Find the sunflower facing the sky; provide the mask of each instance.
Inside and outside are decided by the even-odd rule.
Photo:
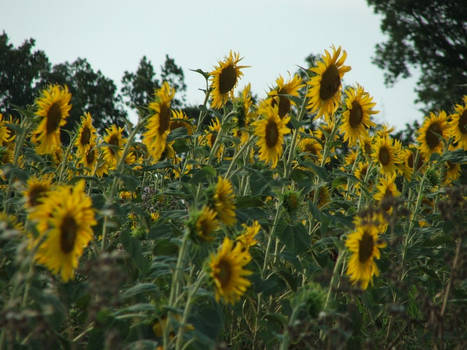
[[[281,75],[276,80],[276,86],[273,90],[269,92],[268,96],[271,98],[271,102],[273,106],[278,105],[278,112],[281,119],[286,116],[289,112],[291,108],[295,103],[289,98],[284,95],[299,96],[298,90],[303,87],[302,80],[299,75],[293,75],[295,76],[286,83]]]
[[[450,136],[454,138],[454,142],[458,144],[458,147],[462,148],[467,151],[467,94],[463,98],[463,105],[458,103],[455,107],[455,113],[450,117],[452,118],[449,124],[449,130]]]
[[[253,123],[255,127],[255,133],[258,137],[257,145],[260,149],[259,154],[259,158],[265,162],[271,164],[271,168],[275,168],[279,159],[282,154],[283,150],[284,135],[290,133],[290,129],[286,127],[291,117],[285,117],[281,119],[278,114],[278,106],[265,105],[261,112],[266,117]]]
[[[33,143],[37,144],[36,150],[38,154],[52,154],[56,149],[61,147],[60,132],[60,128],[66,124],[66,118],[68,117],[71,107],[70,103],[71,97],[67,86],[53,85],[42,91],[41,97],[36,100],[37,109],[36,114],[42,118],[32,136]]]
[[[228,226],[232,225],[236,222],[235,205],[235,196],[233,190],[232,185],[229,180],[222,178],[224,177],[219,176],[217,184],[215,188],[214,199],[214,206],[217,213],[218,218]]]
[[[155,162],[159,161],[160,156],[164,149],[168,135],[170,131],[171,121],[171,103],[175,94],[175,90],[166,82],[164,82],[161,88],[155,91],[155,100],[148,105],[149,109],[154,113],[147,122],[146,126],[146,130],[143,134],[142,142],[145,144],[149,153]]]
[[[393,139],[389,136],[377,136],[373,145],[372,144],[373,150],[372,157],[374,162],[379,165],[382,175],[391,175],[395,173],[398,169],[400,163],[402,163],[401,154],[401,145],[399,141]]]
[[[316,113],[316,117],[325,116],[328,120],[338,108],[340,101],[342,81],[343,75],[347,72],[351,70],[351,66],[343,66],[347,55],[345,49],[343,52],[342,57],[339,58],[341,51],[341,46],[337,49],[332,45],[332,56],[326,49],[324,57],[318,62],[316,67],[311,68],[312,73],[313,72],[317,74],[308,81],[309,89],[307,95],[309,102],[307,108],[311,109],[311,112]]]
[[[238,64],[241,59],[238,53],[234,53],[231,50],[228,56],[223,61],[219,61],[214,71],[210,72],[212,95],[212,107],[217,109],[222,108],[229,99],[229,98],[233,98],[234,89],[237,84],[239,79],[243,74],[240,69],[249,67],[247,66],[239,66]]]
[[[211,254],[209,266],[211,270],[210,274],[215,286],[215,297],[217,302],[221,298],[227,302],[233,304],[239,300],[251,283],[246,277],[251,274],[251,271],[244,269],[244,266],[252,259],[247,251],[242,249],[243,245],[238,243],[234,245],[233,241],[226,237],[218,251],[217,254]]]
[[[84,181],[79,181],[75,186],[67,185],[60,186],[49,192],[47,196],[43,199],[41,204],[37,205],[31,213],[30,218],[37,223],[37,229],[40,235],[38,242],[44,237],[35,255],[35,260],[39,263],[45,266],[55,274],[59,274],[64,282],[66,282],[74,277],[74,272],[78,265],[79,259],[83,253],[84,248],[88,245],[93,236],[92,226],[96,225],[95,216],[90,197],[85,193],[84,189],[85,185]]]
[[[387,246],[383,243],[379,242],[379,234],[377,225],[368,224],[366,225],[357,226],[354,232],[348,235],[345,245],[349,250],[352,253],[348,261],[347,272],[346,272],[353,284],[360,283],[360,287],[364,290],[367,289],[369,283],[372,282],[372,278],[379,275],[379,271],[374,260],[380,258],[380,248]]]
[[[109,145],[104,146],[104,158],[107,163],[110,170],[115,169],[116,166],[122,155],[123,151],[123,147],[126,141],[126,139],[122,137],[123,128],[112,125],[111,127],[106,129],[106,135],[103,141]]]
[[[442,139],[446,139],[448,135],[448,130],[447,117],[446,112],[442,111],[437,115],[431,112],[429,117],[425,121],[422,126],[419,130],[419,134],[417,138],[422,152],[428,160],[433,153],[438,153],[442,152],[443,148],[443,144]]]
[[[85,155],[90,148],[95,144],[96,140],[96,130],[92,124],[92,119],[90,113],[85,113],[81,119],[81,124],[75,144],[78,150],[78,155],[81,156]]]
[[[340,131],[343,135],[344,141],[348,141],[350,147],[356,145],[358,139],[359,140],[363,141],[368,138],[368,130],[370,127],[375,125],[370,119],[372,114],[378,113],[379,112],[372,109],[375,105],[370,95],[358,84],[357,87],[347,89],[345,103],[347,108],[342,117],[342,122],[340,126]]]

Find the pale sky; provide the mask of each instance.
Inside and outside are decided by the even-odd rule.
[[[297,65],[304,65],[304,60],[310,53],[321,54],[333,44],[346,50],[348,55],[345,64],[351,66],[352,70],[344,76],[344,83],[349,84],[360,83],[373,97],[380,112],[374,119],[402,129],[406,123],[423,117],[413,102],[416,96],[414,92],[416,77],[400,81],[392,88],[385,88],[383,71],[371,63],[376,43],[384,41],[384,37],[379,29],[380,20],[367,5],[365,0],[240,0],[232,1],[210,0],[187,1],[99,0],[65,1],[53,0],[0,0],[0,31],[5,31],[16,47],[30,37],[36,39],[35,49],[44,50],[52,64],[74,61],[78,57],[86,58],[95,70],[99,69],[119,86],[125,70],[135,71],[143,55],[149,57],[158,74],[167,54],[184,70],[187,87],[187,103],[200,104],[204,95],[197,89],[204,88],[204,80],[200,75],[189,70],[200,68],[208,72],[231,50],[238,51],[243,58],[241,63],[252,67],[245,70],[238,89],[251,82],[253,91],[262,99],[280,74],[286,77],[297,70]]]

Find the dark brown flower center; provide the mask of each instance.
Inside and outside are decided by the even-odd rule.
[[[47,191],[49,187],[39,184],[37,184],[32,187],[29,192],[29,196],[28,200],[29,204],[31,207],[35,206],[39,204],[39,199],[42,198]]]
[[[164,132],[168,130],[170,125],[170,107],[166,104],[164,103],[160,105],[159,122],[159,129],[158,131],[160,135],[164,134]]]
[[[229,283],[231,281],[232,273],[232,268],[231,263],[225,260],[220,260],[218,264],[218,267],[219,271],[216,275],[216,277],[220,282],[222,288],[226,287]]]
[[[392,204],[393,200],[392,201],[393,195],[390,189],[388,188],[387,188],[381,202],[381,206],[383,210],[388,211],[391,209]]]
[[[388,165],[390,163],[391,157],[390,153],[386,146],[382,146],[379,151],[378,158],[381,164],[384,166]]]
[[[278,110],[279,114],[279,116],[281,119],[290,112],[291,104],[290,99],[285,96],[279,96],[282,94],[288,94],[288,91],[284,89],[280,89],[278,92],[279,104]],[[275,99],[272,99],[272,106],[274,107],[277,103]]]
[[[74,248],[78,230],[78,225],[76,221],[73,216],[68,215],[64,217],[64,218],[59,228],[60,230],[60,244],[62,252],[66,254],[72,252]]]
[[[118,136],[114,134],[114,135],[111,136],[108,143],[111,145],[112,145],[109,149],[112,155],[115,155],[116,153],[116,147],[119,147],[119,140]],[[113,146],[115,147],[112,147]]]
[[[89,144],[90,138],[91,137],[91,133],[90,129],[86,126],[84,126],[82,131],[80,139],[80,144],[83,146],[85,146]]]
[[[372,235],[366,232],[364,232],[361,239],[359,243],[359,248],[358,255],[360,264],[361,263],[366,263],[372,255],[373,253],[374,244],[374,240]]]
[[[323,100],[327,100],[335,95],[339,88],[341,83],[338,69],[335,64],[331,64],[326,70],[323,74],[320,85],[320,98]]]
[[[441,135],[442,137],[442,130],[440,124],[437,122],[433,122],[429,127],[426,132],[426,137],[425,135],[426,142],[428,146],[431,150],[435,148],[439,145],[440,141],[439,136]]]
[[[360,104],[358,102],[354,101],[352,103],[352,107],[350,111],[349,119],[349,123],[352,128],[357,128],[361,123],[363,116],[362,108]]]
[[[230,65],[222,69],[222,70],[219,76],[219,90],[221,94],[225,94],[229,92],[235,85],[237,80],[237,74],[235,69],[233,65],[231,63]]]
[[[278,142],[279,136],[279,132],[278,127],[275,121],[272,120],[268,121],[268,122],[266,126],[266,130],[265,134],[266,144],[268,148],[271,148],[276,146]]]
[[[316,155],[318,152],[318,150],[312,142],[309,142],[305,144],[305,151],[311,153],[311,154]]]
[[[50,106],[50,107],[47,113],[46,131],[48,135],[49,134],[53,133],[59,126],[62,117],[60,105],[56,102]]]
[[[96,154],[96,150],[93,148],[94,149],[90,149],[86,154],[86,161],[88,165],[92,165],[94,162]]]
[[[459,118],[458,127],[461,133],[463,134],[467,134],[467,110],[464,110],[462,114]]]

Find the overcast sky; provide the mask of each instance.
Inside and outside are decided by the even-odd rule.
[[[373,13],[364,0],[242,0],[231,1],[211,0],[186,1],[100,0],[60,1],[56,0],[0,0],[0,30],[4,30],[16,47],[29,37],[36,39],[36,49],[43,49],[53,64],[74,60],[78,57],[86,57],[93,67],[114,80],[119,87],[124,70],[135,71],[142,56],[146,55],[151,60],[158,73],[167,53],[183,68],[188,89],[186,96],[189,103],[200,104],[204,95],[197,89],[204,88],[202,76],[188,70],[200,68],[209,71],[232,49],[244,57],[241,63],[252,67],[245,70],[239,88],[250,82],[255,93],[262,97],[280,74],[287,76],[288,72],[295,72],[298,65],[304,65],[304,60],[310,53],[319,54],[332,45],[340,46],[348,52],[346,64],[353,68],[344,78],[346,84],[360,83],[370,92],[381,112],[374,118],[379,122],[386,122],[398,128],[416,119],[421,120],[422,116],[414,102],[415,77],[400,81],[392,88],[386,88],[384,84],[383,71],[371,63],[376,43],[384,41],[384,37],[379,28],[381,18]]]

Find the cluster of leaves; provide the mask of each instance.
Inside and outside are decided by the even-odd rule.
[[[60,157],[37,154],[29,135],[38,125],[34,107],[22,110],[21,125],[13,122],[4,124],[9,134],[1,150],[13,152],[13,156],[2,158],[1,174],[2,216],[0,222],[0,295],[0,347],[10,346],[58,348],[87,347],[91,349],[142,348],[210,349],[280,348],[285,349],[358,347],[453,347],[464,342],[465,318],[461,312],[467,293],[464,274],[466,187],[456,177],[446,182],[445,165],[465,166],[467,158],[465,149],[450,150],[453,140],[444,134],[442,151],[424,159],[422,167],[405,168],[403,163],[394,166],[400,195],[381,201],[374,199],[382,172],[373,156],[360,146],[347,144],[338,128],[348,107],[340,100],[338,110],[328,119],[313,123],[314,114],[307,112],[307,85],[301,85],[298,95],[280,93],[266,98],[261,102],[278,106],[286,98],[291,134],[285,135],[277,165],[273,167],[258,155],[260,137],[245,116],[260,121],[265,118],[258,102],[245,109],[246,94],[232,98],[220,109],[209,108],[210,73],[199,71],[206,79],[206,99],[196,123],[192,120],[168,133],[160,158],[154,159],[136,136],[153,113],[141,112],[139,124],[127,132],[126,144],[98,143],[99,148],[117,156],[117,164],[100,175],[80,166],[80,154],[71,142]],[[29,236],[40,234],[24,205],[29,179],[49,174],[56,184],[75,184],[83,178],[96,215],[94,238],[81,257],[74,279],[66,283],[35,261],[35,251],[31,248]],[[347,254],[346,239],[355,227],[355,218],[363,212],[385,212],[387,227],[378,237],[387,243],[378,262],[380,274],[365,292],[346,278]],[[262,227],[249,251],[248,278],[251,284],[235,305],[216,299],[216,285],[209,263],[226,236],[235,241],[243,231],[242,224],[250,225],[255,219]],[[219,176],[229,179],[235,196],[235,225],[221,225],[210,242],[200,238],[198,223],[201,208],[212,205]],[[314,140],[322,150],[315,153],[300,145],[302,140]],[[364,177],[355,175],[360,163],[367,163],[369,169]],[[374,138],[387,131],[378,126],[369,131]],[[136,94],[138,101],[147,103],[148,95]],[[309,70],[304,78],[307,84],[314,74]],[[205,119],[218,120],[219,124],[204,124]],[[246,133],[248,141],[242,141],[241,133]],[[278,137],[273,133],[265,144]]]

